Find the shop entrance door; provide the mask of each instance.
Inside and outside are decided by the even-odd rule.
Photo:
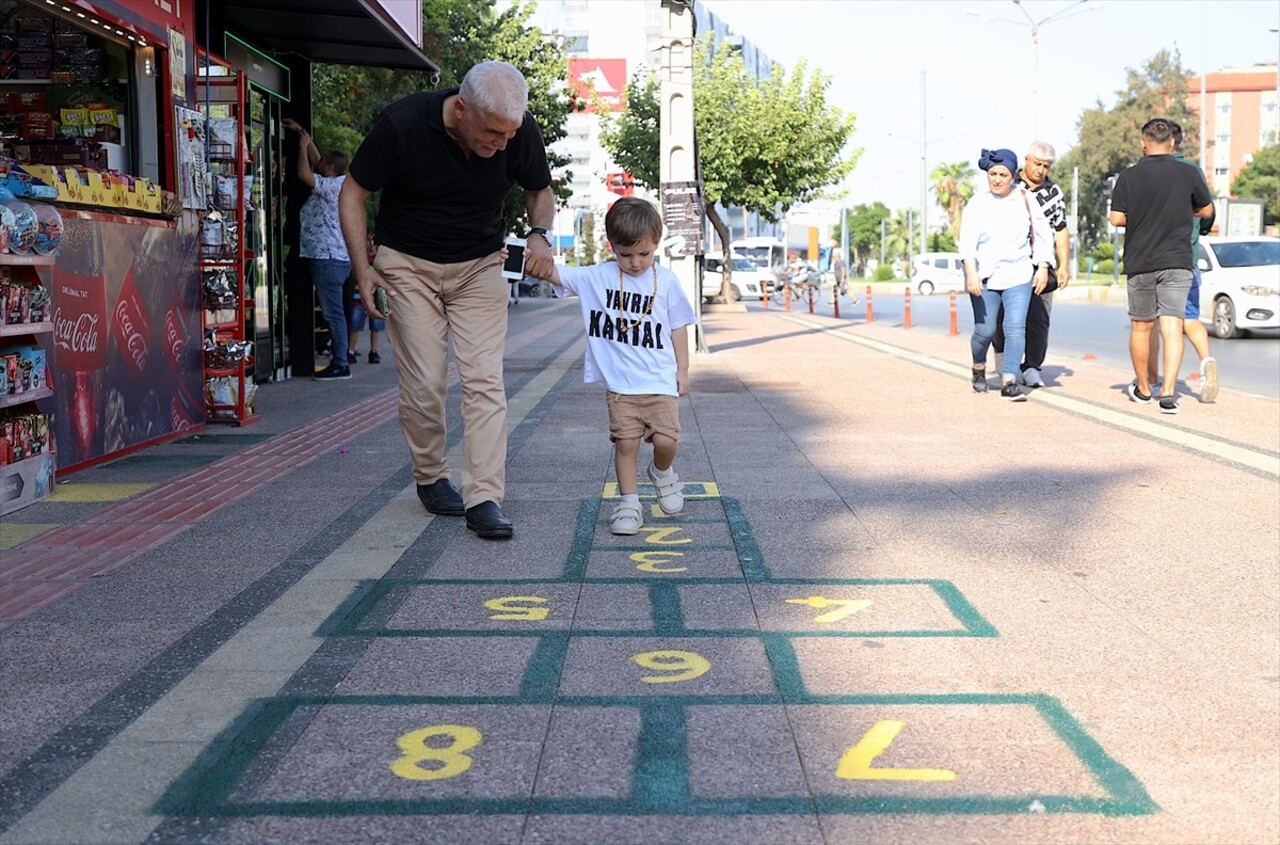
[[[288,377],[290,356],[283,277],[282,243],[284,219],[282,168],[283,164],[281,113],[282,99],[251,82],[249,89],[249,141],[256,168],[257,178],[252,188],[253,209],[247,222],[247,242],[254,256],[247,278],[247,284],[255,303],[253,335],[256,357],[255,382],[282,380]]]

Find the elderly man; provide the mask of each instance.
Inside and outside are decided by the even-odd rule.
[[[1070,236],[1067,225],[1065,197],[1060,187],[1049,178],[1049,171],[1056,157],[1054,147],[1046,142],[1037,140],[1030,144],[1021,169],[1018,174],[1018,181],[1025,186],[1039,205],[1053,232],[1054,254],[1056,261],[1055,273],[1051,271],[1047,285],[1033,289],[1026,322],[1026,342],[1024,358],[1020,365],[1023,383],[1030,388],[1039,388],[1044,384],[1041,372],[1047,351],[1053,291],[1068,286],[1070,279]],[[993,345],[996,352],[997,371],[1001,369],[1004,341],[1002,332],[998,332]]]
[[[542,134],[527,109],[528,89],[522,73],[509,63],[489,61],[471,68],[459,88],[412,94],[387,106],[356,152],[340,197],[341,227],[350,253],[361,256],[366,242],[366,202],[373,192],[382,191],[375,235],[378,248],[373,267],[358,261],[352,266],[362,302],[371,318],[385,317],[376,306],[375,289],[385,289],[390,297],[389,335],[398,368],[401,428],[410,450],[418,496],[429,513],[466,517],[466,527],[484,539],[509,539],[514,526],[502,513],[507,438],[503,356],[507,324],[508,285],[501,275],[505,229],[504,202],[515,183],[523,188],[529,223],[528,251],[552,254],[546,233],[554,218],[555,204]],[[453,344],[463,391],[463,492],[452,484],[446,458],[445,404],[449,338]]]

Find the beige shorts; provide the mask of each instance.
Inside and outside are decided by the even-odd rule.
[[[679,414],[677,397],[659,394],[628,395],[611,392],[607,393],[611,442],[628,439],[642,439],[647,442],[651,442],[654,434],[659,434],[678,441],[680,432]]]

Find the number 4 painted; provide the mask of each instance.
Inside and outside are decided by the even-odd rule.
[[[800,605],[807,605],[816,609],[831,607],[836,609],[815,616],[812,621],[816,623],[825,623],[834,622],[851,615],[871,605],[873,600],[859,599],[831,599],[821,596],[811,596],[803,599],[786,599],[785,602]]]

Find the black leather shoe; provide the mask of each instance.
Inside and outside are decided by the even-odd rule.
[[[441,478],[429,485],[417,485],[417,493],[420,500],[428,511],[434,514],[452,516],[463,516],[466,512],[462,495],[452,484],[448,478]]]
[[[486,539],[510,539],[513,534],[513,526],[511,521],[504,516],[498,504],[492,501],[487,501],[466,509],[466,527],[480,537]]]

